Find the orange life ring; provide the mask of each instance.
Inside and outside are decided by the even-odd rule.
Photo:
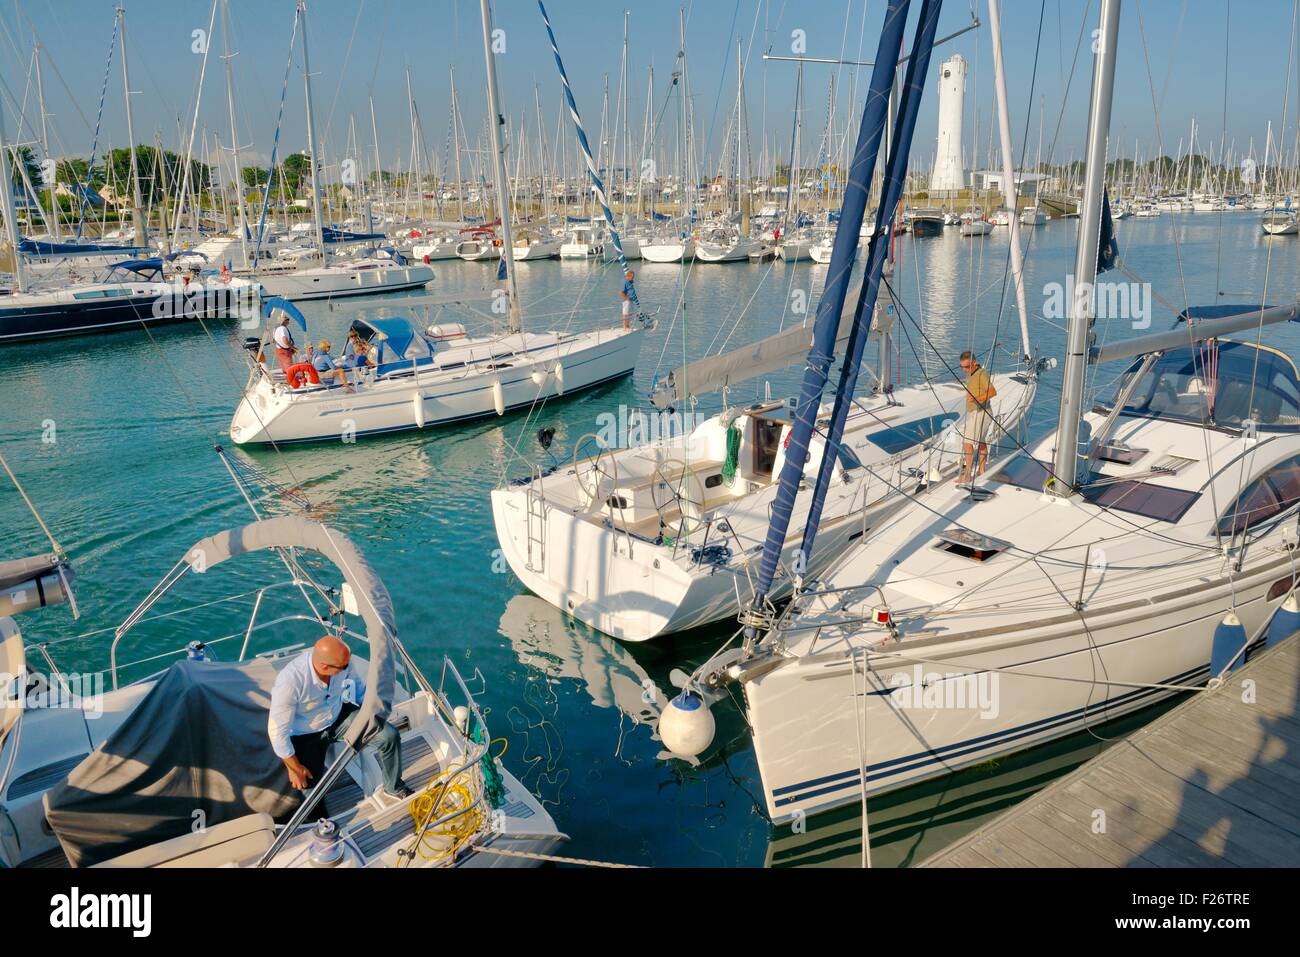
[[[288,367],[286,371],[286,377],[292,388],[297,389],[308,383],[318,385],[320,381],[318,372],[311,363],[303,362]]]

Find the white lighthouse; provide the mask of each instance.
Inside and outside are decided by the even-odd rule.
[[[966,176],[963,160],[963,130],[964,96],[966,87],[967,61],[958,53],[942,63],[940,68],[937,147],[930,185],[930,194],[950,194],[966,188]]]

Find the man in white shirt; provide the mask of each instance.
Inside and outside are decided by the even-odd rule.
[[[365,682],[352,666],[350,650],[341,639],[328,635],[318,640],[313,648],[303,652],[281,670],[273,686],[268,731],[273,750],[284,763],[293,787],[304,790],[323,773],[327,747],[332,742],[342,740],[365,694]],[[376,744],[378,762],[383,775],[385,796],[394,799],[406,798],[411,792],[400,778],[401,756],[400,736],[391,725],[386,724],[370,743]]]
[[[287,376],[289,367],[295,364],[295,358],[296,346],[289,328],[290,317],[286,314],[274,331],[273,335],[276,357]]]

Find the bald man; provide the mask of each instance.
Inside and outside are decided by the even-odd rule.
[[[291,786],[304,791],[323,773],[329,743],[342,740],[365,694],[365,682],[352,666],[350,650],[344,642],[329,634],[318,640],[313,648],[302,652],[281,670],[273,686],[268,731],[273,750],[286,766]],[[401,781],[401,747],[398,732],[386,723],[373,739],[383,777],[383,791],[388,798],[399,799],[409,796],[412,791]]]

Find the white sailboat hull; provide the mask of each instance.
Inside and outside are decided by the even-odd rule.
[[[267,294],[297,301],[364,295],[373,295],[421,288],[434,279],[433,271],[426,265],[400,267],[360,269],[330,266],[277,274],[273,272],[257,275]]]
[[[1000,629],[998,635],[915,649],[933,698],[927,707],[923,691],[909,697],[918,665],[910,662],[891,666],[875,660],[868,675],[860,658],[856,673],[844,654],[792,658],[743,686],[767,810],[777,823],[862,800],[862,766],[866,767],[866,794],[881,794],[1042,744],[1161,701],[1174,692],[1157,688],[1096,684],[1099,674],[1132,683],[1196,685],[1207,679],[1214,628],[1230,603],[1251,635],[1263,627],[1283,596],[1267,602],[1264,595],[1277,577],[1291,574],[1283,558],[1274,567],[1236,585],[1235,602],[1226,583],[1156,607],[1147,601],[1123,614],[1089,616],[1086,634],[1072,613],[1056,624]],[[993,703],[984,709],[969,696],[966,707],[943,706],[945,692],[954,703],[957,679],[931,676],[991,674],[990,668],[1022,670],[1026,675],[999,672]],[[905,646],[885,645],[885,649],[906,653]],[[1033,674],[1075,679],[1051,681]]]
[[[295,391],[265,375],[254,376],[231,421],[230,434],[236,444],[288,443],[330,440],[437,426],[497,413],[496,383],[500,384],[502,412],[525,408],[542,399],[600,385],[631,373],[640,347],[642,330],[603,330],[566,336],[530,334],[506,337],[484,346],[478,361],[447,370],[424,368],[416,375],[406,370],[361,383],[352,394],[331,383]],[[422,407],[423,425],[417,421],[416,407]]]
[[[734,617],[753,597],[753,580],[777,487],[773,482],[751,492],[743,461],[753,448],[742,445],[736,493],[719,481],[727,431],[716,415],[691,432],[651,447],[613,451],[611,499],[627,498],[626,509],[604,509],[594,515],[573,497],[573,472],[519,481],[492,492],[493,517],[502,553],[516,575],[535,594],[594,628],[624,641],[642,641]],[[872,410],[851,415],[846,442],[866,468],[853,482],[837,480],[830,484],[815,551],[809,558],[807,574],[814,577],[854,541],[908,501],[897,490],[909,468],[938,469],[950,476],[959,465],[961,441],[956,429],[897,453],[886,452],[872,437],[902,425],[960,414],[966,396],[963,387],[951,384],[897,390],[894,404],[869,399]],[[652,462],[693,462],[706,492],[705,512],[710,522],[730,528],[724,533],[703,526],[683,534],[670,524],[660,541],[653,507],[645,520],[637,512],[636,495],[662,479]],[[1033,395],[1033,385],[999,374],[997,414],[1005,429],[1014,429]],[[782,568],[790,568],[802,540],[807,497],[800,501],[784,547]],[[778,599],[789,595],[790,581],[781,573],[769,594]],[[807,467],[813,477],[821,456],[817,451]],[[726,561],[720,561],[719,545],[727,550]]]
[[[760,244],[753,240],[743,239],[735,243],[727,244],[699,243],[696,250],[696,257],[700,262],[713,263],[744,262],[748,260],[751,252],[760,248]]]
[[[651,243],[643,244],[641,248],[642,259],[646,261],[661,263],[681,262],[695,257],[696,253],[696,245],[693,239],[684,242],[662,243]]]

